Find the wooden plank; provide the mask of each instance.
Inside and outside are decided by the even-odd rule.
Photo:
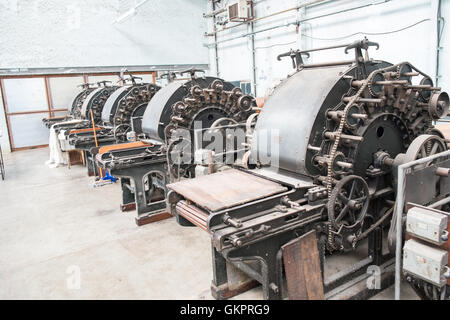
[[[136,210],[136,204],[134,201],[133,203],[123,204],[121,204],[120,208],[122,212],[130,211],[132,210]]]
[[[321,274],[319,254],[315,229],[304,235],[282,246],[283,258],[287,281],[288,297],[292,300],[324,300],[324,294],[323,283]]]
[[[10,120],[8,114],[8,107],[5,90],[4,87],[4,81],[1,77],[0,80],[0,89],[2,97],[3,106],[6,120],[7,125],[8,135],[10,145],[10,149],[13,150],[14,146],[14,143],[12,135],[11,128]]]
[[[46,99],[48,108],[49,116],[50,117],[52,117],[54,115],[52,111],[53,107],[53,102],[51,96],[51,91],[49,79],[46,75],[44,78],[45,89],[46,93]]]
[[[44,144],[42,145],[29,146],[23,147],[19,147],[17,148],[13,147],[12,146],[11,151],[20,151],[33,149],[44,148],[49,146],[48,144]]]
[[[212,283],[211,286],[211,293],[213,297],[217,300],[224,300],[228,299],[245,292],[251,289],[260,285],[259,281],[254,280],[250,280],[248,281],[243,283],[239,286],[232,289],[228,286],[228,283],[217,286]]]
[[[48,115],[49,111],[47,110],[34,110],[32,111],[28,111],[12,112],[8,112],[7,115],[10,116],[21,115],[32,114],[43,113],[47,113]]]
[[[149,216],[140,218],[135,218],[135,221],[138,226],[140,226],[163,220],[173,217],[170,213],[166,212],[160,212],[162,213],[153,214]]]

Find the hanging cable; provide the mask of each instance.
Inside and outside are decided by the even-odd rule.
[[[287,43],[280,43],[267,46],[257,47],[254,48],[256,49],[264,49],[273,47],[278,46],[280,46],[292,44],[297,42],[297,40],[294,40],[296,41],[292,41]]]
[[[340,37],[330,38],[323,38],[313,37],[302,33],[301,35],[308,38],[315,40],[333,41],[338,40],[349,38],[359,34],[364,35],[382,35],[391,34],[403,31],[413,27],[427,21],[429,21],[432,19],[427,18],[402,28],[390,31],[382,32],[358,32],[348,35]]]

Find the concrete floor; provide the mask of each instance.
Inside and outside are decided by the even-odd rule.
[[[198,228],[182,228],[172,218],[138,228],[134,221],[134,212],[122,213],[119,209],[121,194],[120,184],[92,188],[93,179],[86,176],[86,169],[81,166],[50,168],[45,164],[49,151],[45,148],[5,154],[6,180],[0,183],[0,299],[212,299],[209,289],[212,277],[210,243],[209,234]],[[262,293],[259,287],[237,296],[238,299],[262,299]],[[327,272],[336,272],[343,263],[350,261],[352,257],[337,258]],[[390,288],[377,295],[373,299],[392,299],[394,289]],[[404,285],[402,294],[405,299],[417,298],[408,285]]]

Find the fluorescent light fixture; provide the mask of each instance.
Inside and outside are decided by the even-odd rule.
[[[128,10],[116,19],[112,24],[119,23],[132,16],[136,14],[137,12],[137,10],[136,9],[141,6],[149,0],[144,0],[139,3],[135,5],[135,6]]]

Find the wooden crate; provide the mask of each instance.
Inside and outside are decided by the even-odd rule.
[[[84,153],[82,150],[70,150],[68,151],[67,152],[67,156],[68,168],[71,169],[69,168],[73,165],[82,164],[84,167],[86,164]]]

